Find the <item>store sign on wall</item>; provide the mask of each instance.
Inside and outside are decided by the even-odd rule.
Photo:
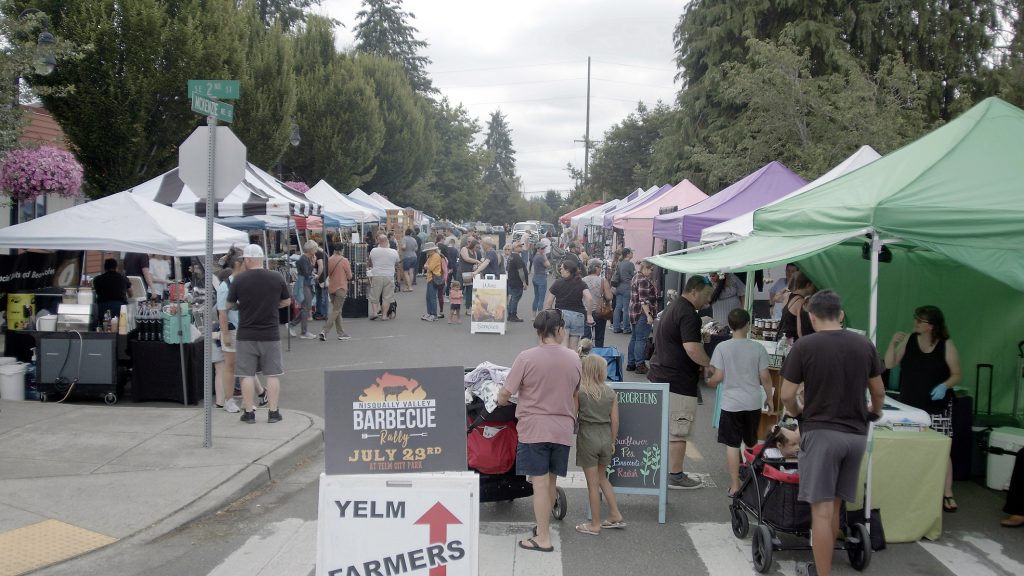
[[[462,366],[389,370],[327,371],[325,375],[325,470],[328,475],[447,471],[461,471],[467,468],[466,439],[466,418]]]

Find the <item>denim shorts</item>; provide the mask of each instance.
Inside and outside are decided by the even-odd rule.
[[[531,443],[524,443],[520,442],[517,447],[516,456],[516,471],[517,475],[534,476],[541,476],[552,473],[564,478],[567,474],[570,446],[547,442]]]
[[[566,330],[571,337],[582,337],[584,333],[585,318],[583,313],[566,310],[561,310]]]
[[[402,259],[402,267],[403,271],[414,270],[416,269],[417,261],[417,257],[407,257]]]

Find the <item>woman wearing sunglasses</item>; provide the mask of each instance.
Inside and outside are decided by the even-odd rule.
[[[951,390],[960,381],[961,373],[958,352],[949,335],[943,313],[938,307],[927,305],[915,309],[913,330],[908,334],[900,331],[893,335],[885,354],[885,367],[890,368],[900,365],[900,401],[911,406],[924,410],[932,415],[944,415],[951,398]],[[954,512],[959,508],[953,496],[951,462],[947,461],[946,475],[942,505],[945,512]]]

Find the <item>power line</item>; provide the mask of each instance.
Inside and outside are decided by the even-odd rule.
[[[597,62],[610,65],[632,68],[646,69],[656,71],[668,72],[674,74],[678,72],[677,70],[665,69],[647,66],[631,64],[627,64],[604,61],[598,60],[594,62]]]

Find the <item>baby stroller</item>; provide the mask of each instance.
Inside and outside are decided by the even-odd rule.
[[[467,436],[468,468],[480,474],[480,502],[508,501],[533,495],[533,487],[526,477],[515,473],[516,448],[518,443],[518,435],[516,431],[515,405],[499,406],[492,412],[487,412],[482,400],[475,398],[467,407]],[[552,516],[558,520],[564,519],[567,511],[565,491],[560,487],[556,487],[556,498],[552,508]]]
[[[769,572],[774,550],[811,550],[811,543],[785,544],[777,537],[776,532],[783,532],[806,540],[810,539],[811,513],[809,504],[798,501],[799,475],[796,462],[786,461],[777,447],[781,426],[775,425],[769,434],[766,442],[751,449],[744,449],[740,472],[741,487],[730,503],[731,527],[736,538],[745,538],[750,528],[749,513],[758,523],[752,537],[752,557],[756,570],[761,573]],[[844,542],[837,544],[836,549],[846,551],[852,567],[861,572],[870,564],[872,550],[869,532],[863,523],[841,526],[846,537]]]

